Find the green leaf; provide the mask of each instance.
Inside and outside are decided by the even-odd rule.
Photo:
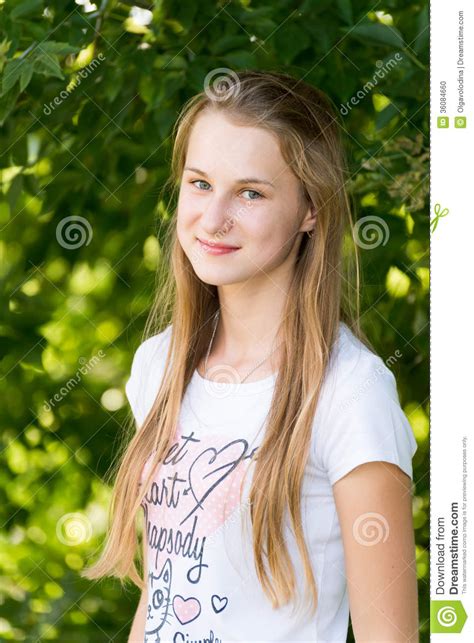
[[[33,73],[33,65],[29,61],[25,61],[25,64],[21,73],[20,82],[20,91],[24,91],[24,90],[28,85],[31,80]]]
[[[32,22],[31,20],[25,21],[27,20],[21,22],[21,27],[23,34],[24,38],[31,42],[35,41],[39,43],[43,42],[48,36],[50,30],[45,29],[45,22]]]
[[[237,16],[238,21],[241,23],[248,23],[250,24],[257,19],[263,17],[267,17],[272,18],[275,14],[273,7],[269,6],[263,6],[256,8],[249,8],[242,13]]]
[[[245,48],[249,46],[249,37],[245,35],[239,35],[225,35],[217,40],[209,44],[209,50],[213,55],[218,56],[225,54],[226,52],[235,50],[238,48]]]
[[[10,48],[11,42],[5,38],[0,44],[0,59],[4,59],[6,56]]]
[[[0,126],[2,126],[6,120],[6,119],[14,107],[17,99],[20,93],[19,87],[17,88],[12,88],[7,94],[3,95],[0,99]]]
[[[339,13],[342,18],[347,24],[352,25],[354,21],[353,18],[352,4],[351,0],[337,0],[338,10],[339,8]]]
[[[428,48],[429,42],[430,33],[429,28],[429,14],[428,5],[422,8],[417,19],[418,32],[414,42],[410,45],[413,50],[418,54]]]
[[[391,102],[387,107],[377,114],[375,122],[377,131],[381,129],[387,125],[394,117],[399,116],[401,110],[396,108],[396,106]]]
[[[405,48],[405,44],[401,33],[396,28],[379,23],[374,23],[370,24],[362,24],[350,29],[344,30],[350,35],[358,38],[364,41],[368,41],[401,49]]]
[[[118,72],[112,68],[109,74],[106,74],[101,84],[101,88],[103,88],[104,95],[110,103],[114,101],[118,94],[122,91],[124,79],[123,75]]]
[[[40,50],[45,53],[60,55],[65,55],[78,52],[81,48],[69,45],[68,43],[52,41],[42,42],[39,46]]]
[[[13,213],[18,198],[22,191],[23,187],[23,176],[21,173],[16,175],[11,184],[9,188],[7,196],[10,210]]]
[[[23,17],[36,11],[43,8],[43,0],[24,0],[11,11],[10,16],[13,20]]]
[[[166,53],[166,54],[157,55],[153,62],[153,68],[162,70],[163,69],[170,71],[186,70],[188,66],[188,62],[183,56],[170,54]]]
[[[180,3],[179,20],[181,24],[187,32],[193,26],[195,19],[196,13],[200,8],[200,4],[191,2],[189,3],[184,2]],[[156,3],[157,6],[161,3]]]
[[[285,64],[290,64],[299,53],[305,49],[311,44],[311,40],[307,32],[296,24],[290,23],[277,31],[273,39],[277,51]]]
[[[45,372],[41,365],[38,365],[33,363],[29,363],[24,361],[20,361],[19,364],[22,369],[26,371],[31,371],[40,374],[44,374]]]
[[[175,113],[173,109],[169,108],[163,108],[155,111],[154,116],[154,121],[157,125],[159,135],[163,141],[167,136],[168,136],[171,130],[173,123],[175,119]]]
[[[36,73],[41,73],[47,76],[51,76],[59,78],[64,80],[64,76],[63,74],[57,57],[49,54],[40,54],[36,59],[34,65]]]
[[[1,96],[5,95],[16,83],[20,77],[25,65],[25,60],[19,58],[8,61],[5,67],[4,71],[2,87]]]
[[[256,62],[255,55],[250,52],[246,51],[240,51],[227,54],[223,59],[226,64],[231,68],[241,68],[250,67],[254,66]]]
[[[169,74],[163,77],[163,80],[158,92],[157,97],[157,102],[155,102],[155,106],[161,104],[162,101],[165,101],[172,97],[177,93],[179,89],[183,88],[186,84],[186,78],[184,72],[170,72]]]

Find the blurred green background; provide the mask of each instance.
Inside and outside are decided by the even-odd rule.
[[[0,575],[0,640],[126,641],[139,594],[132,584],[124,591],[114,578],[92,584],[77,575],[102,542],[111,488],[103,481],[131,416],[123,391],[134,351],[139,342],[154,290],[154,272],[162,254],[160,225],[168,216],[159,192],[168,174],[171,128],[185,99],[202,89],[206,75],[220,68],[286,71],[324,89],[342,111],[350,161],[349,189],[358,221],[383,221],[383,241],[367,238],[361,252],[365,279],[362,324],[383,359],[400,355],[391,366],[397,378],[401,402],[420,445],[414,459],[415,491],[413,510],[417,544],[421,642],[428,642],[429,585],[428,300],[429,277],[428,164],[429,15],[427,2],[341,0],[230,2],[156,2],[0,0],[0,106],[1,350]]]

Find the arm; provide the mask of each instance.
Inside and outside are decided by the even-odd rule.
[[[353,632],[357,643],[373,642],[382,643],[418,643],[418,603],[414,535],[412,517],[411,479],[397,465],[377,460],[358,466],[333,484],[334,496],[342,534]]]
[[[128,643],[143,643],[144,639],[144,632],[146,619],[147,601],[147,584],[146,584],[140,598],[132,625],[128,640]],[[146,537],[143,537],[143,550],[144,574],[145,584],[147,579],[147,541]]]

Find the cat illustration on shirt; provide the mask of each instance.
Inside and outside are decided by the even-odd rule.
[[[171,591],[172,569],[171,562],[168,557],[163,566],[159,575],[149,572],[148,577],[148,602],[145,626],[145,643],[159,643],[161,639],[159,633],[165,623],[168,623],[167,618],[171,601]]]

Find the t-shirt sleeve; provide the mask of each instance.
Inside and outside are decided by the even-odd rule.
[[[375,461],[385,461],[396,465],[413,479],[412,458],[417,449],[417,444],[410,424],[400,405],[394,375],[378,356],[373,355],[365,360],[338,388],[333,397],[329,412],[318,428],[315,448],[317,461],[326,472],[331,485],[360,464]]]
[[[163,372],[166,355],[165,345],[169,335],[169,327],[164,331],[147,339],[138,346],[133,357],[130,374],[125,386],[125,392],[137,425],[137,430],[141,427],[147,416],[157,395]]]

